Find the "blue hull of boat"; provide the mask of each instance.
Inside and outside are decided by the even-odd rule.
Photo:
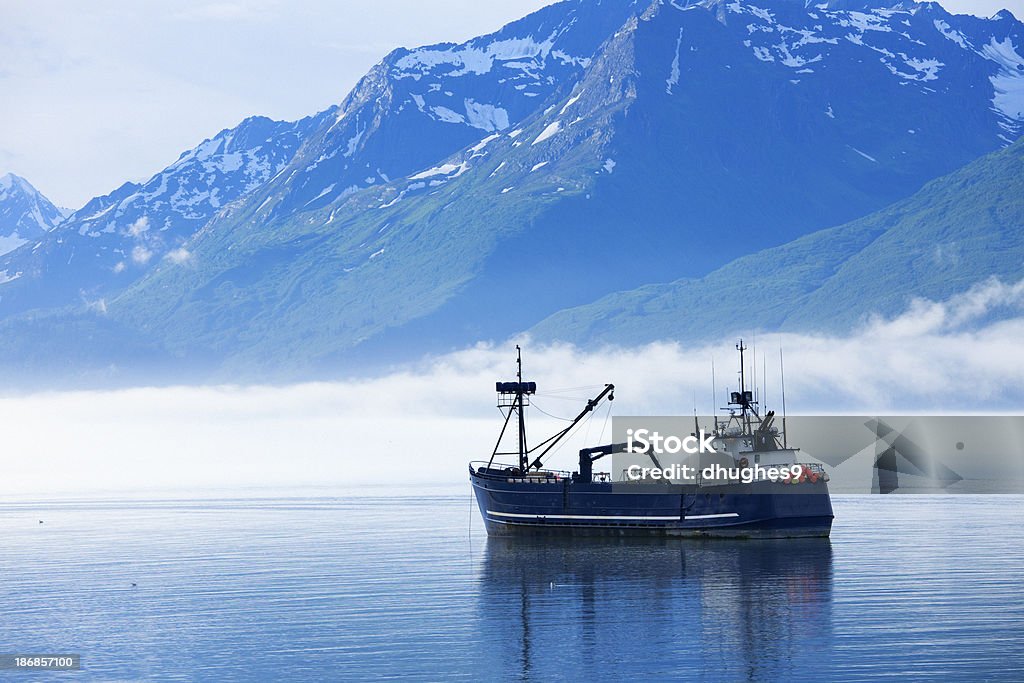
[[[670,537],[677,536],[775,538],[828,537],[834,515],[826,482],[822,481],[795,485],[767,482],[710,486],[631,488],[620,484],[579,482],[570,480],[528,482],[521,479],[503,479],[471,473],[471,482],[488,534],[496,536],[537,535],[624,536]]]

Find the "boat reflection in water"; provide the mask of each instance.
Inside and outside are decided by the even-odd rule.
[[[482,643],[497,672],[543,680],[568,677],[585,679],[701,676],[715,680],[763,680],[824,670],[831,646],[832,554],[829,539],[805,539],[777,542],[641,539],[592,539],[557,545],[542,539],[489,537],[478,593]]]

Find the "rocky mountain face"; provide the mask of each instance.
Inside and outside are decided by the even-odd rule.
[[[26,180],[16,175],[9,173],[0,177],[0,255],[7,253],[29,242],[38,240],[62,221],[66,216],[65,211],[57,207]]]
[[[103,297],[110,291],[119,291],[163,260],[180,263],[187,261],[189,253],[185,243],[223,207],[250,194],[271,179],[289,162],[308,132],[326,113],[294,123],[282,123],[255,116],[183,153],[177,161],[141,185],[128,183],[104,196],[93,199],[36,242],[0,257],[0,269],[19,276],[0,292],[0,311],[6,315],[28,309],[83,305],[102,306]]]

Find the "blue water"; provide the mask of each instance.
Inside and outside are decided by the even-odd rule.
[[[306,498],[161,502],[25,503],[0,505],[0,652],[80,653],[84,669],[63,679],[340,680],[397,677],[431,680],[604,680],[644,678],[718,680],[854,680],[878,677],[920,680],[1024,680],[1024,498],[927,496],[835,498],[836,519],[831,541],[513,542],[487,541],[467,489],[462,496]],[[37,680],[35,675],[7,671],[4,680]]]

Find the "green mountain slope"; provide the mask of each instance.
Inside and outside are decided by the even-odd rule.
[[[530,330],[536,339],[568,341],[583,345],[599,343],[633,344],[662,339],[698,340],[747,330],[844,331],[874,312],[889,316],[903,311],[913,297],[943,300],[992,275],[1011,282],[1024,277],[1024,139],[975,161],[958,171],[931,182],[914,195],[862,219],[809,235],[786,244],[738,259],[700,279],[687,279],[611,294],[585,306],[568,309],[548,317]]]

